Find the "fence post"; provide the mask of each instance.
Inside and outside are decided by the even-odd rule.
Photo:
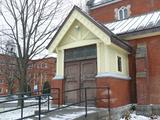
[[[110,109],[110,88],[108,86],[108,108],[109,116],[109,120],[111,120],[111,116]]]
[[[49,106],[50,102],[49,93],[48,96],[48,112],[49,110],[50,104]]]
[[[20,98],[21,104],[21,120],[23,117],[23,107],[24,105],[23,94],[21,94],[21,100]]]
[[[60,89],[58,87],[58,109],[60,106]]]
[[[39,113],[38,111],[39,115],[39,120],[41,120],[41,96],[38,96],[39,100]]]
[[[85,117],[87,117],[87,88],[85,88]]]

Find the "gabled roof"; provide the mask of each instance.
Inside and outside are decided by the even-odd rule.
[[[132,47],[129,45],[124,41],[119,38],[108,29],[108,28],[101,24],[96,21],[86,13],[76,6],[75,5],[69,14],[60,27],[53,38],[47,46],[46,48],[48,49],[54,41],[61,30],[72,14],[76,9],[80,14],[84,16],[91,22],[95,25],[102,31],[110,37],[111,41],[111,42],[124,49],[128,51],[129,52],[133,51],[132,50]]]
[[[139,16],[133,17],[119,21],[114,22],[110,23],[104,25],[115,34],[117,35],[132,34],[133,36],[133,33],[138,32],[136,33],[145,32],[145,34],[147,30],[149,32],[153,32],[153,28],[154,30],[155,31],[160,31],[160,11],[154,11],[156,12],[147,13],[149,14],[144,14]]]

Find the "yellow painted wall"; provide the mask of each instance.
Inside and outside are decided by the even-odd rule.
[[[110,61],[109,62],[110,68],[110,72],[118,72],[116,73],[121,74],[125,76],[129,76],[128,66],[129,68],[128,63],[128,53],[122,50],[117,48],[118,47],[110,46],[110,49],[108,49],[109,51],[109,55]],[[118,69],[117,56],[121,57],[122,59],[122,72],[119,72]]]
[[[98,43],[97,46],[97,53],[98,59],[97,57],[98,65],[97,63],[98,67],[98,73],[104,73],[108,72],[120,74],[120,75],[128,77],[129,76],[128,67],[129,67],[128,64],[128,53],[120,48],[117,47],[113,45],[106,45],[102,43]],[[122,59],[122,72],[119,72],[118,69],[117,56],[120,56]]]
[[[56,76],[63,78],[64,76],[64,50],[67,49],[73,48],[90,45],[95,44],[97,45],[97,74],[101,73],[110,72],[116,73],[120,74],[124,76],[128,76],[128,53],[124,50],[115,45],[112,44],[109,36],[108,36],[95,25],[91,22],[85,17],[80,14],[79,12],[75,11],[74,11],[72,15],[59,33],[56,38],[53,42],[49,48],[49,51],[53,52],[54,50],[58,54],[57,57],[57,61]],[[117,67],[117,56],[123,57],[122,58],[122,72],[118,72]]]

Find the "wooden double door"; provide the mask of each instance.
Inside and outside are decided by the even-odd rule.
[[[67,90],[71,90],[76,89],[88,87],[96,87],[96,82],[95,77],[97,72],[97,68],[96,59],[93,59],[89,60],[80,61],[72,62],[66,62],[65,65],[65,91]],[[65,103],[67,104],[74,103],[82,101],[86,100],[85,99],[85,93],[84,89],[79,90],[70,92],[66,92],[64,95],[65,99]],[[95,105],[96,89],[87,89],[87,93],[88,105],[92,106],[96,106]],[[82,103],[81,105],[83,105]]]

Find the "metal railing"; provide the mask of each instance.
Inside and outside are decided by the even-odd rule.
[[[69,107],[75,105],[81,105],[79,104],[84,103],[85,113],[85,117],[87,117],[88,107],[88,102],[91,101],[96,101],[104,99],[108,100],[107,102],[107,106],[109,114],[110,117],[110,88],[108,87],[85,87],[87,88],[71,89],[73,90],[60,91],[60,88],[51,88],[51,94],[52,92],[53,98],[50,98],[50,94],[44,94],[33,96],[24,97],[24,95],[27,93],[20,93],[15,95],[21,95],[21,97],[16,99],[10,100],[8,100],[0,101],[0,105],[6,103],[14,101],[17,101],[22,100],[21,105],[16,108],[11,109],[2,111],[0,111],[0,114],[10,112],[17,110],[21,110],[21,117],[16,120],[20,120],[30,118],[37,116],[38,116],[39,120],[41,120],[41,116],[42,114],[46,114],[52,112]],[[81,95],[78,102],[72,103],[68,105],[62,106],[60,106],[60,100],[62,100],[62,96],[64,97],[65,94],[80,91],[84,90],[84,98],[85,99],[81,100]],[[98,90],[100,89],[107,90],[107,92],[106,96],[102,98],[98,98],[96,97],[93,99],[88,99],[88,96],[87,91],[90,90]],[[37,114],[27,115],[29,116],[24,116],[24,108],[30,107],[34,107],[32,106],[38,106]],[[33,99],[31,98],[37,99],[38,102],[36,104],[26,105],[25,107],[24,102],[24,101],[28,99]],[[50,100],[55,101],[56,99],[58,106],[54,109],[50,109]],[[47,109],[46,111],[42,111],[42,105],[44,104],[47,103]],[[43,101],[42,100],[43,97],[47,97],[47,100]],[[42,92],[41,90],[39,93]],[[57,96],[58,97],[53,97],[55,96]],[[6,95],[5,97],[7,97]]]

